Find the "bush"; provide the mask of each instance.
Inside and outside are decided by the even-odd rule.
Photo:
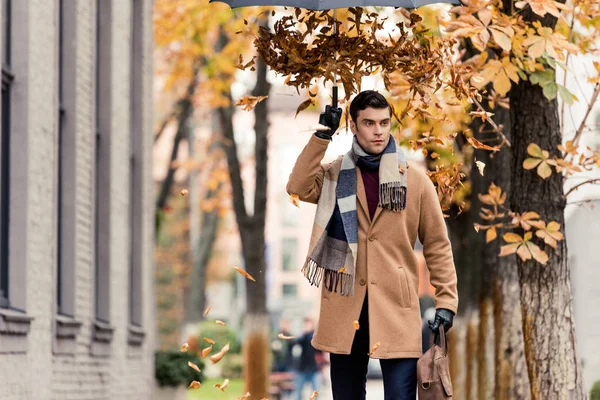
[[[600,400],[600,381],[596,381],[593,385],[590,394],[590,400]]]
[[[242,378],[244,357],[240,354],[229,354],[221,360],[222,366],[222,378],[233,379]]]
[[[198,340],[200,349],[209,345],[202,339],[205,337],[212,339],[216,342],[213,346],[212,354],[220,351],[222,347],[228,343],[230,344],[230,348],[228,354],[241,354],[241,344],[238,338],[236,331],[227,326],[223,326],[215,323],[214,320],[207,320],[200,323],[199,327]]]
[[[183,385],[188,386],[192,381],[196,380],[200,382],[204,380],[204,376],[188,366],[188,361],[190,361],[198,366],[202,370],[204,365],[202,360],[195,354],[187,352],[186,353],[175,350],[170,351],[155,351],[155,378],[159,386],[164,387],[168,386],[175,387]]]

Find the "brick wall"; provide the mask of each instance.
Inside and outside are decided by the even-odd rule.
[[[110,322],[114,330],[107,357],[92,356],[91,349],[94,314],[94,191],[96,0],[64,0],[76,4],[77,25],[75,38],[76,68],[74,75],[64,77],[75,81],[76,111],[72,117],[76,127],[75,142],[67,144],[75,147],[75,235],[75,318],[82,323],[73,354],[59,355],[54,352],[56,303],[56,238],[57,206],[58,58],[57,1],[31,0],[21,7],[19,18],[25,17],[26,21],[13,21],[27,31],[26,37],[15,37],[13,44],[27,50],[26,71],[16,71],[15,85],[26,89],[27,146],[12,152],[13,158],[25,150],[26,178],[14,185],[26,185],[25,197],[18,200],[25,203],[27,225],[22,234],[27,256],[16,260],[26,271],[26,314],[34,318],[27,336],[27,352],[0,353],[0,400],[43,399],[149,399],[153,383],[153,354],[155,339],[152,253],[153,237],[153,196],[151,176],[152,114],[152,0],[101,0],[113,2],[111,65],[111,138],[110,193],[100,193],[101,201],[111,202],[110,288]],[[129,306],[129,236],[130,74],[131,5],[133,1],[143,1],[144,60],[143,87],[144,126],[146,134],[143,141],[143,207],[144,217],[142,233],[143,251],[143,328],[146,335],[140,347],[128,344]]]

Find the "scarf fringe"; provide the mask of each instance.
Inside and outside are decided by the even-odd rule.
[[[326,289],[332,292],[338,292],[342,295],[354,295],[354,279],[353,275],[342,273],[327,269],[319,265],[312,259],[308,258],[305,263],[302,269],[302,273],[309,281],[311,285],[319,287],[321,282],[323,282]]]
[[[401,186],[400,182],[389,182],[387,183],[383,183],[379,185],[379,206],[390,210],[395,212],[403,210],[406,208],[406,186]]]

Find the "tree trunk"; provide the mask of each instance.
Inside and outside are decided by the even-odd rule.
[[[532,399],[585,399],[579,363],[576,356],[571,286],[567,254],[566,241],[559,241],[556,251],[536,238],[536,242],[550,255],[546,266],[531,260],[525,261],[517,260],[521,302],[526,361]],[[510,99],[513,137],[513,162],[511,204],[515,212],[536,211],[544,221],[557,221],[564,233],[564,210],[566,202],[563,193],[563,176],[555,173],[545,180],[538,176],[534,170],[524,170],[522,166],[524,159],[528,158],[526,148],[531,143],[536,143],[543,149],[548,150],[551,156],[560,156],[557,146],[561,143],[561,136],[557,100],[549,101],[544,97],[541,87],[532,85],[526,80],[512,88]]]
[[[268,378],[270,369],[269,322],[266,304],[265,222],[266,218],[267,188],[268,111],[267,104],[268,99],[258,103],[254,109],[255,117],[255,176],[254,209],[250,217],[245,207],[244,195],[239,160],[237,156],[232,119],[233,115],[231,96],[227,94],[230,101],[230,106],[218,108],[225,141],[224,147],[228,162],[233,195],[233,204],[241,239],[245,269],[255,278],[256,282],[247,281],[246,300],[247,314],[245,319],[246,337],[244,344],[244,358],[245,390],[251,393],[253,399],[259,399],[268,396]],[[270,87],[267,77],[267,65],[258,57],[256,62],[257,74],[256,85],[252,92],[252,96],[268,96]],[[266,27],[269,20],[265,19],[260,24]],[[221,31],[221,40],[225,35]]]
[[[194,109],[192,100],[198,85],[198,80],[199,62],[197,62],[194,67],[192,78],[189,84],[185,95],[178,103],[177,108],[178,128],[175,136],[173,140],[173,146],[169,162],[167,175],[162,182],[156,202],[155,231],[155,236],[158,237],[163,219],[160,214],[165,206],[174,181],[174,175],[176,170],[173,166],[173,162],[177,159],[178,152],[181,141],[187,136],[189,120],[193,114]]]

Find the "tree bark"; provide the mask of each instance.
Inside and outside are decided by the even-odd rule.
[[[245,319],[246,335],[244,350],[245,391],[249,391],[253,398],[259,399],[268,396],[267,386],[270,367],[268,317],[266,301],[265,229],[267,194],[268,99],[258,103],[254,109],[255,117],[255,176],[254,209],[250,216],[245,207],[244,195],[239,160],[237,154],[233,126],[233,108],[230,94],[228,92],[229,106],[218,108],[225,141],[224,149],[228,162],[233,195],[233,206],[240,233],[245,269],[255,278],[256,282],[247,281],[246,300],[247,314]],[[256,62],[257,74],[256,84],[252,92],[252,96],[268,96],[270,85],[267,79],[267,65],[258,57]],[[260,25],[267,26],[269,20],[265,19]],[[223,31],[220,39],[226,40]]]
[[[550,255],[546,266],[531,260],[525,261],[517,260],[521,302],[526,361],[532,399],[582,399],[586,397],[583,388],[580,367],[576,355],[571,286],[566,241],[559,241],[556,251],[536,238],[535,242]],[[557,100],[549,101],[544,97],[541,87],[532,85],[526,80],[512,88],[510,97],[513,138],[513,161],[511,202],[514,212],[537,211],[544,221],[557,221],[564,233],[564,210],[566,201],[563,195],[563,176],[554,172],[547,180],[539,177],[534,170],[524,170],[521,165],[528,156],[526,149],[530,143],[536,143],[543,149],[548,150],[551,156],[560,156],[557,146],[561,143],[561,136]]]

